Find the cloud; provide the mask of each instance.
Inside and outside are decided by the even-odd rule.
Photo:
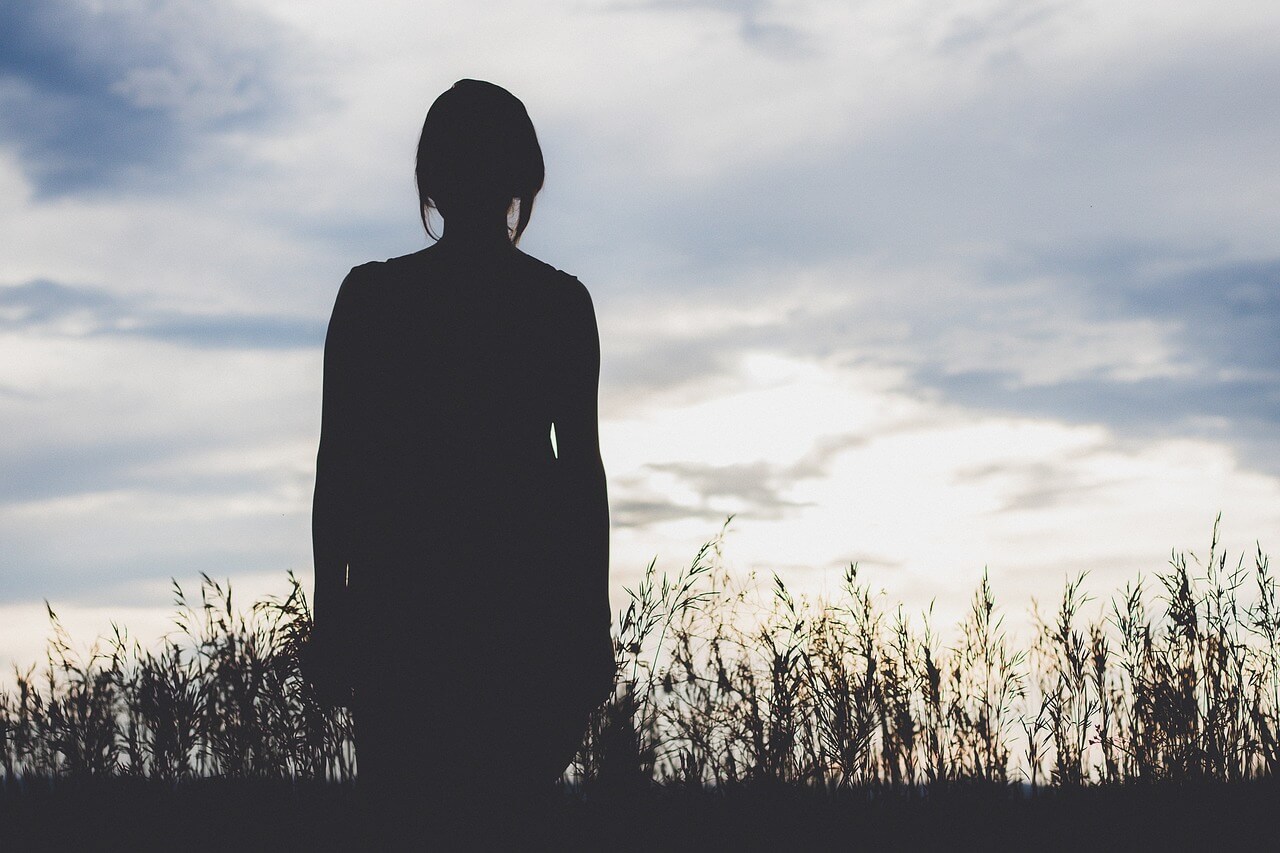
[[[868,439],[862,434],[819,435],[810,450],[792,464],[779,464],[765,460],[719,465],[690,462],[651,463],[644,466],[645,470],[675,476],[683,489],[691,489],[698,496],[701,508],[678,507],[687,515],[692,508],[694,516],[709,518],[725,516],[726,509],[709,509],[713,502],[729,500],[733,512],[746,518],[776,520],[813,505],[806,501],[790,500],[783,495],[802,480],[825,478],[837,456],[846,451],[864,445]],[[655,511],[645,522],[667,520],[661,513]],[[879,435],[888,436],[901,427],[880,430]]]
[[[1201,436],[1230,442],[1249,465],[1272,474],[1280,473],[1274,449],[1280,438],[1280,259],[1190,266],[1174,255],[1179,271],[1164,271],[1171,259],[1135,250],[1092,258],[1047,258],[1040,268],[1062,272],[1050,293],[1075,294],[1078,304],[1059,344],[1049,337],[1023,339],[1008,347],[1002,360],[996,347],[983,347],[989,357],[967,361],[959,370],[940,357],[919,363],[914,374],[917,385],[940,391],[947,399],[984,410],[1047,416],[1077,422],[1101,422],[1130,437]],[[1070,345],[1067,329],[1073,326],[1083,331],[1114,326],[1153,330],[1153,337],[1135,336],[1128,365],[1114,354],[1098,362],[1098,346]],[[1035,350],[1055,353],[1062,370],[1028,382],[1026,367],[1036,362]],[[1016,340],[1016,330],[990,329],[991,335]],[[1067,296],[1044,306],[1059,311],[1072,299]],[[1142,370],[1144,350],[1159,349]]]
[[[792,478],[786,468],[764,461],[725,465],[678,462],[651,464],[645,467],[655,472],[671,474],[698,493],[704,503],[720,498],[727,498],[742,505],[742,510],[755,517],[777,518],[789,510],[805,506],[780,497]]]
[[[96,4],[83,0],[9,0],[4,5],[5,26],[0,29],[0,139],[16,147],[23,168],[39,197],[55,197],[92,191],[155,186],[184,167],[220,133],[260,127],[286,114],[289,100],[298,93],[289,65],[299,54],[282,25],[267,17],[221,0],[118,0]]]
[[[957,471],[954,480],[961,485],[993,486],[1001,492],[1001,503],[988,512],[993,514],[1011,511],[1024,512],[1071,506],[1079,503],[1091,493],[1097,494],[1114,485],[1114,479],[1091,478],[1078,469],[1056,461],[1056,465],[1045,461],[1014,460],[989,463]],[[1078,453],[1077,458],[1086,454]]]
[[[1099,299],[1114,302],[1116,311],[1173,320],[1181,326],[1179,342],[1186,360],[1200,362],[1202,376],[1271,385],[1271,405],[1263,408],[1273,412],[1280,393],[1280,258],[1259,261],[1237,262],[1198,268],[1151,282],[1141,281],[1108,295],[1100,292]]]
[[[33,451],[28,448],[6,448],[0,451],[0,461],[6,474],[0,484],[0,505],[52,498],[60,496],[119,488],[127,481],[129,472],[141,463],[153,460],[158,453],[168,452],[155,446],[154,439],[133,441],[106,441],[76,445],[46,446]]]
[[[1049,418],[1069,423],[1107,425],[1122,441],[1195,436],[1227,443],[1253,470],[1280,474],[1274,448],[1280,440],[1280,259],[1214,262],[1212,249],[1114,242],[1023,254],[996,262],[955,266],[953,275],[926,267],[887,272],[853,262],[834,265],[818,279],[798,272],[775,276],[758,274],[774,291],[760,294],[749,276],[717,322],[714,295],[704,292],[677,300],[692,319],[683,327],[664,323],[661,313],[651,312],[649,324],[620,321],[621,339],[607,347],[603,384],[607,412],[616,416],[697,395],[724,393],[742,384],[741,363],[752,353],[771,352],[831,365],[856,373],[876,364],[903,368],[903,390],[984,412]],[[744,304],[759,309],[763,318],[737,317]],[[689,482],[709,487],[708,479],[696,474]],[[751,504],[753,497],[740,492],[736,498]]]
[[[1141,438],[1196,436],[1228,441],[1252,468],[1280,475],[1280,462],[1273,451],[1280,438],[1280,385],[1274,381],[1156,378],[1125,382],[1103,378],[1080,379],[1039,386],[1018,386],[1009,381],[1011,375],[998,372],[971,372],[949,375],[923,370],[916,375],[922,385],[939,390],[950,401],[984,411],[1047,417],[1074,423],[1104,423],[1122,436]]]
[[[759,266],[874,256],[904,264],[940,259],[989,260],[1031,245],[1061,251],[1110,239],[1129,244],[1160,244],[1221,251],[1223,246],[1269,245],[1278,219],[1256,194],[1257,185],[1277,178],[1274,162],[1255,141],[1280,134],[1280,117],[1267,94],[1280,84],[1280,63],[1273,52],[1243,47],[1229,56],[1210,48],[1174,57],[1159,57],[1126,66],[1123,73],[1069,72],[1038,56],[1034,68],[988,72],[977,93],[961,91],[916,107],[905,100],[895,116],[870,116],[834,141],[797,137],[787,149],[748,163],[713,164],[697,179],[663,187],[663,196],[627,214],[627,227],[684,262],[691,278]],[[761,133],[789,133],[789,127],[771,127],[768,111],[757,116]],[[832,93],[830,111],[842,114],[857,111]]]
[[[1068,4],[1052,0],[1040,0],[1034,3],[1027,0],[1004,0],[996,3],[955,12],[954,16],[944,22],[942,34],[937,43],[937,51],[942,54],[973,54],[983,52],[997,56],[1008,57],[1018,36],[1060,17],[1068,11]]]
[[[0,506],[133,490],[162,499],[180,500],[197,494],[213,503],[224,499],[273,493],[292,473],[283,463],[265,464],[223,459],[217,466],[206,463],[211,436],[197,434],[180,436],[123,436],[85,437],[82,441],[51,444],[35,449],[9,446],[0,450],[0,467],[6,474],[0,482]],[[247,459],[255,459],[253,447],[222,451],[226,457],[237,453]],[[214,436],[211,440],[234,441],[238,436]]]
[[[765,0],[642,0],[642,2],[628,2],[616,4],[611,8],[624,11],[636,9],[675,12],[701,10],[710,10],[736,19],[739,35],[746,44],[767,54],[786,59],[795,59],[812,53],[813,49],[810,37],[804,30],[782,21],[775,4]]]
[[[202,314],[161,311],[148,307],[140,300],[118,297],[105,290],[65,285],[45,279],[37,279],[20,285],[0,286],[0,333],[24,331],[56,336],[77,337],[109,336],[142,338],[197,348],[274,349],[313,348],[324,343],[325,323],[305,318],[274,315],[236,313]]]
[[[1226,441],[1255,469],[1280,473],[1274,447],[1280,439],[1280,259],[1275,254],[1276,213],[1257,192],[1280,176],[1261,141],[1280,133],[1280,117],[1267,95],[1280,75],[1274,51],[1244,39],[1228,54],[1219,35],[1207,34],[1205,43],[1174,52],[1166,46],[1102,72],[1064,66],[1060,44],[1027,53],[1023,70],[985,69],[980,85],[926,111],[907,110],[825,144],[714,172],[676,186],[662,204],[629,210],[626,227],[664,249],[670,274],[653,276],[651,302],[774,303],[818,270],[817,292],[830,297],[811,310],[800,300],[769,322],[745,327],[709,322],[704,331],[659,333],[626,353],[607,377],[647,390],[725,378],[745,351],[906,365],[913,390],[982,410],[1105,424],[1129,438],[1187,435]],[[981,20],[945,29],[946,56],[1008,41],[1036,22],[1029,19],[1002,36]],[[604,279],[604,303],[628,285]]]
[[[709,521],[722,521],[726,513],[683,505],[659,496],[651,496],[646,498],[629,497],[610,501],[610,524],[614,529],[644,528],[664,522],[681,521],[692,519],[705,519]]]

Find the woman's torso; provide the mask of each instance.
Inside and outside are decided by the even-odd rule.
[[[549,433],[564,371],[558,360],[564,335],[562,301],[573,278],[512,248],[483,254],[451,251],[442,245],[365,268],[358,300],[352,387],[359,419],[353,449],[352,511],[356,524],[349,582],[371,623],[380,622],[379,635],[398,630],[390,620],[413,619],[413,631],[430,643],[487,654],[489,644],[504,648],[537,625],[539,606],[556,597],[557,545],[563,534],[556,463]]]

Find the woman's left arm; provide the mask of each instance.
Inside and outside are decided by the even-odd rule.
[[[570,594],[574,599],[568,610],[575,624],[567,626],[571,634],[581,637],[593,666],[593,683],[588,689],[601,702],[607,689],[612,687],[614,673],[609,592],[609,513],[605,471],[600,453],[598,422],[598,397],[600,362],[600,345],[593,303],[585,287],[575,279],[567,314],[563,344],[565,349],[563,394],[555,419],[558,462],[565,487],[566,510],[569,520],[571,562],[579,568],[579,585]],[[594,675],[600,678],[598,695]]]

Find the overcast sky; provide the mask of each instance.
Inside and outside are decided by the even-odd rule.
[[[1280,543],[1280,19],[1275,2],[764,0],[355,4],[325,0],[0,0],[0,657],[32,663],[44,645],[44,598],[86,639],[116,618],[147,639],[165,629],[171,577],[193,586],[203,570],[251,595],[283,591],[288,568],[310,581],[309,513],[321,383],[321,344],[336,288],[350,266],[422,248],[412,175],[417,132],[431,100],[461,76],[499,82],[525,101],[545,149],[548,180],[521,248],[580,277],[594,295],[603,343],[602,438],[613,512],[615,603],[651,556],[674,570],[734,512],[725,558],[736,571],[777,571],[802,590],[831,589],[850,560],[894,601],[958,613],[987,566],[1000,601],[1015,619],[1080,570],[1100,597],[1186,548],[1203,553],[1217,512],[1234,552]]]

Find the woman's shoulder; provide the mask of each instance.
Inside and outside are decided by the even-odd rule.
[[[419,269],[428,262],[428,249],[379,261],[373,260],[356,265],[351,270],[347,277],[363,280],[376,280],[405,274],[413,270]]]
[[[567,302],[590,305],[591,301],[589,291],[577,276],[560,269],[544,261],[518,250],[515,254],[521,263],[542,281],[555,297]]]
[[[423,261],[423,251],[379,261],[373,260],[358,264],[352,267],[343,280],[337,297],[340,302],[367,302],[377,292],[384,289],[394,281],[413,277],[421,272]]]

